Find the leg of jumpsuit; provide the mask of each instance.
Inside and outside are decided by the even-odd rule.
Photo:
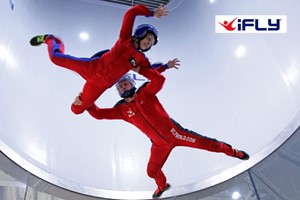
[[[72,56],[64,54],[64,45],[59,39],[52,36],[47,36],[45,42],[48,46],[48,51],[51,61],[55,64],[59,66],[76,72],[83,77],[86,81],[81,94],[82,105],[78,106],[72,104],[71,109],[75,114],[79,114],[83,112],[95,102],[99,97],[108,87],[105,80],[104,80],[99,76],[96,77],[97,65],[97,59],[101,58],[90,59],[92,58],[79,58]]]
[[[169,155],[173,148],[172,146],[160,146],[153,144],[152,143],[151,152],[151,153],[147,168],[147,172],[148,176],[154,179],[159,189],[163,190],[166,186],[166,182],[167,180],[163,172],[162,173],[162,168],[166,161]]]
[[[216,139],[203,136],[193,131],[184,128],[178,123],[175,120],[171,119],[174,125],[175,129],[171,129],[173,130],[173,135],[177,138],[176,142],[176,146],[186,146],[209,151],[214,152],[223,153],[229,156],[233,156],[235,152],[233,148],[229,145],[226,143],[216,140]]]

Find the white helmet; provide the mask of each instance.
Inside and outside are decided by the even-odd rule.
[[[134,81],[129,74],[125,74],[125,75],[121,77],[115,85],[117,89],[120,96],[120,97],[125,98],[132,97],[134,94],[136,90],[135,83]],[[125,80],[129,81],[132,87],[131,89],[127,90],[126,90],[122,93],[120,93],[119,83],[123,81],[125,81]]]

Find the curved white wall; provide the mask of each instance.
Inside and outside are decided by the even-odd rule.
[[[133,126],[120,121],[96,121],[86,113],[76,116],[70,110],[70,104],[81,89],[84,82],[82,78],[69,71],[60,68],[51,63],[47,55],[46,46],[34,47],[29,46],[29,39],[36,34],[50,33],[58,35],[65,41],[66,53],[87,58],[99,50],[110,48],[117,39],[123,15],[127,8],[106,6],[95,1],[49,0],[6,0],[0,2],[0,75],[1,103],[0,138],[2,142],[30,163],[33,172],[41,170],[72,184],[111,190],[153,191],[156,187],[154,182],[147,177],[146,170],[151,142]],[[166,61],[178,57],[181,61],[180,70],[170,70],[164,73],[167,79],[166,83],[159,96],[171,116],[185,127],[205,135],[222,140],[247,151],[252,155],[256,154],[285,128],[300,109],[300,88],[299,76],[300,64],[299,14],[300,2],[295,0],[270,0],[258,1],[232,0],[211,2],[207,0],[195,0],[185,1],[173,0],[170,6],[171,12],[169,16],[160,20],[138,17],[136,23],[153,23],[160,30],[160,42],[147,55],[151,61]],[[204,180],[240,163],[240,161],[226,156],[193,149],[177,148],[172,153],[164,168],[165,173],[173,186],[180,186]],[[288,29],[287,34],[215,34],[215,15],[287,15]],[[103,107],[111,107],[120,99],[113,87],[105,93],[96,103]],[[89,32],[91,40],[81,41],[78,36],[81,31]],[[236,51],[242,44],[246,49],[243,57],[236,57]],[[14,9],[10,9],[10,2],[14,3]]]

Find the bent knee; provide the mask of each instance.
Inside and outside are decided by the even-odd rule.
[[[156,176],[156,172],[152,170],[147,169],[147,175],[151,178],[155,178]]]

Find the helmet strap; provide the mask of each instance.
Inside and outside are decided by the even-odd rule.
[[[129,98],[134,96],[136,89],[136,87],[134,87],[128,90],[125,90],[121,95],[122,98]]]
[[[142,40],[146,37],[144,37],[140,39],[136,38],[134,38],[134,44],[137,45],[137,49],[143,52],[145,52],[151,49],[151,47],[147,49],[143,50],[140,48],[140,44],[141,40]]]

